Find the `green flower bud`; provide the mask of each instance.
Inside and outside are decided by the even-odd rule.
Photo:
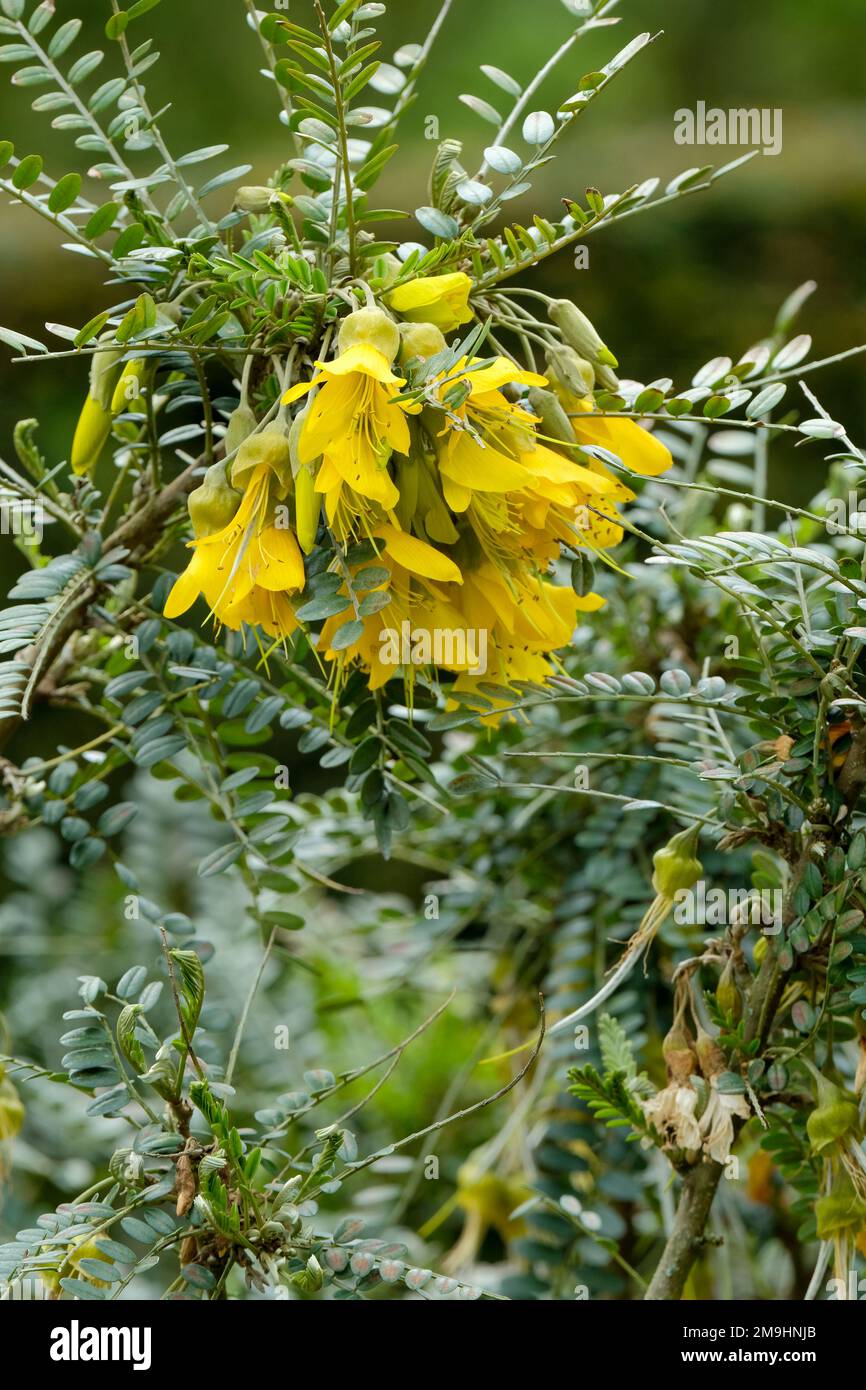
[[[583,399],[593,390],[595,383],[595,372],[592,364],[582,357],[571,347],[565,346],[550,349],[547,359],[546,373],[554,385],[579,399]]]
[[[233,411],[228,420],[224,442],[226,455],[233,455],[240,446],[256,429],[257,421],[254,413],[249,406],[241,404]]]
[[[550,320],[560,328],[565,342],[583,356],[593,363],[615,368],[618,364],[617,360],[602,341],[588,317],[569,300],[564,299],[551,302],[548,309]]]
[[[203,483],[189,495],[188,507],[195,537],[199,539],[215,534],[229,524],[240,506],[242,494],[230,486],[226,477],[225,466],[222,462],[214,463],[207,471]]]
[[[248,213],[264,213],[268,211],[275,191],[267,186],[242,186],[237,189],[235,197],[235,205],[238,209]]]
[[[574,444],[575,440],[574,432],[568,416],[554,393],[539,387],[531,387],[528,394],[528,399],[534,414],[540,417],[539,433],[550,439],[554,439],[567,444]]]
[[[733,958],[729,956],[721,975],[716,990],[716,1001],[724,1016],[732,1015],[735,1020],[739,1020],[742,1015],[743,1008],[742,999],[734,977]]]
[[[416,357],[429,359],[445,349],[446,341],[440,329],[435,324],[420,322],[416,323],[406,322],[399,325],[400,341],[400,361],[404,362]]]
[[[235,457],[231,472],[232,485],[245,486],[250,472],[261,466],[266,466],[275,474],[281,486],[283,496],[289,489],[292,481],[291,456],[288,431],[279,423],[257,433],[250,435],[242,444]]]
[[[652,882],[657,893],[672,901],[678,891],[691,889],[703,874],[703,867],[696,854],[700,828],[696,825],[674,835],[666,846],[656,852],[653,858],[654,871]]]
[[[400,347],[400,334],[397,325],[384,310],[373,306],[360,309],[350,314],[342,320],[339,332],[339,348],[341,353],[359,344],[369,344],[381,352],[392,363]]]

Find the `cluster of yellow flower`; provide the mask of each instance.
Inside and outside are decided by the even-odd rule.
[[[229,478],[218,463],[190,499],[193,559],[168,596],[167,616],[183,613],[201,592],[219,623],[236,629],[245,621],[282,640],[299,625],[295,613],[305,582],[302,552],[311,553],[323,515],[331,538],[341,549],[369,539],[377,551],[374,598],[326,621],[318,648],[338,673],[360,662],[376,690],[400,669],[409,688],[419,665],[452,671],[458,692],[544,679],[552,672],[551,655],[571,639],[578,612],[596,610],[603,600],[592,591],[582,596],[547,577],[562,545],[600,552],[618,543],[617,506],[634,495],[603,462],[582,452],[581,445],[597,444],[617,455],[636,473],[658,475],[672,463],[665,446],[631,420],[580,418],[593,409],[594,368],[566,340],[552,347],[546,376],[522,369],[505,356],[458,361],[442,372],[428,371],[423,392],[412,391],[394,366],[433,358],[447,349],[444,335],[470,320],[470,279],[460,272],[409,281],[384,294],[387,309],[372,303],[342,319],[336,357],[316,363],[316,373],[282,395],[283,420],[261,430],[244,404],[230,422],[225,449],[234,455]],[[347,606],[353,599],[353,567],[334,557]],[[395,633],[412,634],[411,652],[393,640]],[[307,397],[292,420],[287,407]]]

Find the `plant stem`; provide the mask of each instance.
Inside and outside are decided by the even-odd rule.
[[[682,1297],[686,1281],[702,1246],[704,1230],[720,1179],[724,1171],[723,1165],[715,1162],[702,1162],[689,1170],[685,1177],[673,1227],[658,1265],[645,1295],[645,1301],[676,1301]]]

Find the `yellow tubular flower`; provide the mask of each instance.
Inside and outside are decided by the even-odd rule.
[[[386,296],[386,301],[390,308],[404,319],[413,322],[423,322],[436,325],[444,334],[471,320],[473,315],[467,301],[472,287],[470,277],[461,271],[448,274],[420,278],[408,281],[392,290]]]
[[[283,395],[284,404],[299,399],[315,387],[320,387],[306,414],[298,445],[298,456],[302,465],[322,457],[322,464],[316,479],[316,491],[325,494],[329,518],[334,519],[345,489],[390,511],[400,498],[387,467],[392,453],[409,454],[409,432],[405,408],[391,400],[406,381],[395,375],[385,354],[370,344],[357,343],[330,362],[317,362],[318,372],[309,383],[300,383]]]
[[[382,546],[376,564],[389,572],[389,579],[377,588],[388,592],[391,602],[384,608],[363,618],[363,633],[348,647],[336,650],[331,645],[334,634],[346,621],[345,613],[328,619],[322,630],[318,648],[340,673],[351,663],[359,660],[369,672],[369,686],[371,690],[379,689],[395,676],[399,662],[385,659],[389,633],[400,633],[403,623],[433,629],[441,624],[429,616],[439,597],[436,583],[444,583],[458,592],[462,581],[461,571],[455,563],[436,548],[389,523],[380,523],[375,526],[376,542]],[[448,625],[460,616],[451,610]],[[406,679],[411,686],[411,671]]]
[[[284,638],[298,626],[286,594],[304,588],[305,579],[303,559],[294,534],[283,521],[287,512],[276,504],[287,492],[288,441],[276,430],[251,436],[239,450],[233,470],[233,480],[243,483],[244,494],[232,518],[219,529],[211,532],[206,519],[191,544],[194,554],[186,571],[178,578],[166,602],[165,615],[171,619],[186,611],[201,593],[219,622],[237,631],[243,623],[262,626],[271,636]]]

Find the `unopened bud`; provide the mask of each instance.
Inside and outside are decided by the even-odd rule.
[[[434,324],[422,322],[404,322],[399,328],[401,344],[400,349],[400,361],[407,361],[413,358],[430,358],[445,350],[446,341],[440,329]]]
[[[232,519],[240,506],[243,495],[228,484],[224,463],[215,463],[207,471],[201,485],[191,493],[188,499],[188,507],[195,537],[199,539],[215,534],[224,529]]]
[[[400,347],[400,334],[396,323],[382,309],[373,306],[360,309],[350,314],[342,320],[339,332],[339,349],[342,353],[359,344],[366,344],[372,346],[382,353],[392,363]]]
[[[656,852],[653,858],[654,871],[652,879],[653,886],[658,894],[672,901],[678,892],[692,889],[703,873],[703,867],[696,854],[700,827],[695,826],[675,834],[664,847]]]

